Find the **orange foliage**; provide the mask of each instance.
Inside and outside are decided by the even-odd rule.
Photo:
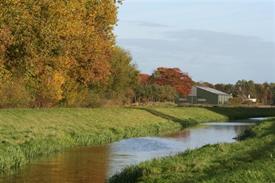
[[[51,106],[59,103],[65,98],[64,93],[68,93],[63,85],[72,86],[68,83],[71,83],[86,91],[92,88],[104,88],[108,83],[111,74],[111,56],[115,43],[115,37],[112,31],[117,21],[117,4],[112,0],[106,0],[102,1],[94,0],[73,0],[69,1],[35,0],[9,0],[4,3],[0,3],[0,76],[8,72],[12,75],[27,81],[26,87],[30,90],[33,96],[36,100],[38,106]]]
[[[159,85],[168,85],[174,87],[180,95],[186,96],[190,93],[192,86],[192,79],[187,75],[189,74],[184,73],[178,68],[168,68],[160,67],[154,72],[152,77],[153,83],[155,83]]]
[[[13,41],[13,36],[11,34],[10,30],[7,28],[0,28],[0,57],[3,56],[3,55],[8,47],[11,45],[14,40]]]
[[[142,74],[142,73],[138,75],[138,80],[139,84],[144,85],[149,84],[150,75],[146,74]]]

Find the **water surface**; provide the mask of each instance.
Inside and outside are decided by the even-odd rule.
[[[226,143],[231,143],[235,142],[234,138],[251,125],[256,123],[248,123],[248,121],[243,121],[241,122],[219,123],[208,123],[195,127],[187,129],[177,133],[161,137],[153,137],[133,138],[119,141],[108,145],[76,148],[62,153],[59,153],[50,157],[38,160],[33,162],[17,172],[13,175],[9,176],[0,177],[0,182],[6,182],[47,183],[99,183],[103,183],[109,177],[120,171],[127,166],[139,163],[143,161],[165,156],[172,155],[191,149],[201,147],[207,144]]]

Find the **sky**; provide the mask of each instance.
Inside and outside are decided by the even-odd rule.
[[[257,82],[275,82],[275,0],[125,0],[119,9],[118,24],[115,29],[115,33],[117,37],[117,43],[132,54],[134,63],[136,64],[141,72],[150,74],[158,67],[179,67],[183,72],[187,72],[195,81],[205,81],[215,83],[234,83],[239,79],[253,80]]]

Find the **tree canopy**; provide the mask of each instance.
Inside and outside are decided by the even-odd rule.
[[[185,96],[187,96],[190,92],[192,88],[192,79],[187,75],[189,74],[184,73],[178,68],[169,68],[159,67],[152,75],[152,79],[153,83],[155,83],[159,85],[168,85],[174,87],[180,95]]]
[[[79,93],[80,90],[93,90],[106,87],[110,82],[111,75],[115,66],[112,60],[112,55],[117,49],[115,46],[115,37],[113,33],[113,29],[117,21],[117,5],[115,1],[111,0],[76,0],[68,1],[56,0],[58,1],[44,0],[39,1],[33,0],[0,0],[0,74],[1,80],[7,80],[4,78],[20,78],[24,84],[24,88],[30,93],[33,105],[38,106],[51,106],[55,105],[61,101],[66,100],[72,97],[72,93]],[[126,66],[131,61],[127,61]]]
[[[122,103],[127,103],[135,101],[145,102],[156,101],[173,101],[178,96],[186,96],[190,93],[193,83],[191,77],[177,68],[168,68],[160,67],[156,69],[152,75],[140,74],[132,60],[130,53],[117,46],[113,30],[117,22],[118,3],[123,1],[105,0],[73,0],[69,1],[59,0],[0,0],[0,107],[26,107],[79,106],[96,106],[107,100],[118,100]],[[240,80],[234,85],[203,83],[209,86],[232,94],[244,101],[248,96],[257,98],[260,103],[266,104],[275,103],[275,85],[266,83],[259,84],[252,81]]]

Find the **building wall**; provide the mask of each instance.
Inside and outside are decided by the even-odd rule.
[[[218,104],[227,104],[230,98],[230,96],[226,95],[219,95],[218,98]]]
[[[204,103],[209,104],[218,104],[218,97],[219,95],[209,92],[199,88],[197,88],[197,94],[198,98],[201,98],[206,99],[206,102]]]
[[[187,103],[194,104],[205,104],[220,105],[227,104],[230,98],[230,96],[228,95],[221,95],[209,92],[200,88],[194,87],[193,86],[191,94],[187,97],[185,99]],[[205,100],[205,101],[203,100],[204,98]]]
[[[198,104],[197,97],[198,96],[188,96],[187,99],[188,103],[193,104]]]

